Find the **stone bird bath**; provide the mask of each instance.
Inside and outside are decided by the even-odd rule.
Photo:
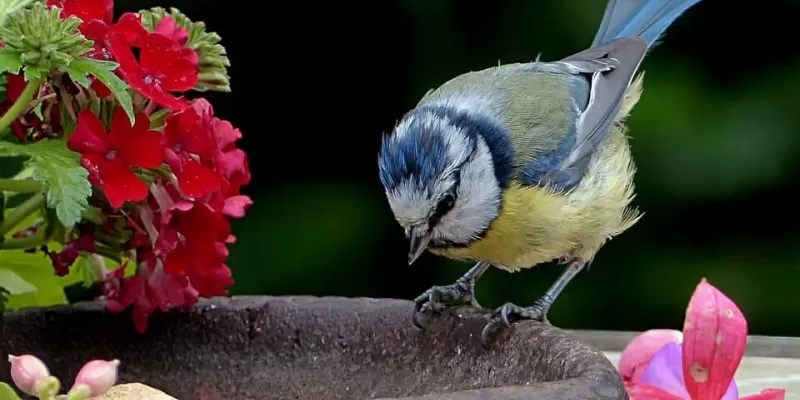
[[[486,321],[483,312],[458,308],[428,320],[429,330],[421,332],[410,323],[411,302],[401,300],[298,297],[236,297],[203,301],[191,310],[154,314],[146,334],[135,333],[128,315],[106,313],[100,305],[90,304],[7,312],[2,323],[0,379],[9,383],[7,353],[31,353],[41,358],[65,384],[71,383],[80,365],[93,358],[120,359],[120,382],[141,382],[182,400],[236,399],[281,400],[391,399],[417,400],[614,399],[628,399],[613,364],[602,352],[558,328],[527,321],[497,335],[488,350],[481,345],[480,332]]]

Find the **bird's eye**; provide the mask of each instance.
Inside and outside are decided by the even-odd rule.
[[[445,213],[449,211],[454,207],[455,203],[455,199],[453,195],[449,193],[444,196],[444,198],[440,201],[439,206],[438,206],[442,213]]]
[[[438,202],[434,211],[430,217],[428,221],[431,227],[437,224],[441,218],[451,210],[452,210],[455,204],[455,197],[452,193],[448,193]]]

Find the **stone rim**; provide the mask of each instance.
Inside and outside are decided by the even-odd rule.
[[[489,310],[453,309],[431,319],[423,333],[410,324],[411,302],[405,300],[325,297],[256,297],[220,298],[202,301],[190,311],[177,310],[152,316],[148,333],[138,334],[132,330],[129,313],[109,314],[98,304],[64,306],[8,312],[4,315],[0,379],[8,381],[7,353],[32,352],[44,360],[67,387],[84,361],[94,358],[121,358],[120,382],[140,381],[178,398],[207,399],[227,398],[246,399],[284,398],[323,399],[377,398],[382,400],[519,399],[541,398],[554,399],[627,399],[623,385],[613,364],[599,351],[556,327],[524,321],[498,335],[487,350],[480,343],[480,332]]]

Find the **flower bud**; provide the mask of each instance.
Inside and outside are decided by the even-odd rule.
[[[8,355],[8,359],[11,366],[11,376],[14,383],[21,391],[29,395],[35,395],[37,384],[43,379],[50,375],[49,371],[45,364],[35,356],[26,354],[21,356]]]
[[[115,385],[117,378],[117,372],[120,361],[115,359],[110,361],[102,360],[93,360],[87,363],[82,367],[77,376],[75,382],[68,395],[73,395],[79,392],[85,398],[93,397],[102,395]]]
[[[657,352],[665,345],[669,343],[681,343],[683,339],[683,333],[677,330],[661,329],[653,329],[641,333],[628,343],[621,355],[618,368],[621,376],[626,385],[635,385],[641,378],[647,366],[654,355]]]

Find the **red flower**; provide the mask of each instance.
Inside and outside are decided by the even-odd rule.
[[[220,191],[212,195],[211,203],[225,215],[234,218],[239,218],[243,217],[246,209],[252,204],[252,200],[247,196],[239,194],[241,186],[248,184],[251,178],[248,161],[245,152],[237,148],[235,144],[242,136],[240,130],[233,127],[230,122],[213,117],[213,108],[207,100],[201,98],[194,101],[193,107],[208,120],[207,124],[209,133],[215,143],[214,160],[215,170],[220,177]]]
[[[103,287],[106,291],[105,300],[106,309],[112,312],[120,312],[133,304],[132,316],[136,330],[141,333],[146,330],[149,317],[155,309],[168,310],[169,306],[189,307],[196,303],[198,299],[196,291],[189,285],[186,277],[167,274],[160,262],[152,261],[146,261],[140,263],[137,275],[126,279],[114,279],[106,281],[112,283]]]
[[[119,33],[124,37],[127,43],[133,44],[139,41],[139,38],[146,34],[146,31],[142,25],[139,17],[133,13],[124,13],[115,24],[109,26],[107,21],[96,19],[84,22],[82,25],[82,33],[89,39],[93,41],[93,50],[88,53],[88,56],[94,59],[108,61],[115,61],[114,56],[108,48],[108,38],[111,32]],[[103,83],[96,79],[92,79],[91,88],[102,98],[110,96],[111,92]],[[118,69],[114,71],[119,77],[121,75]]]
[[[94,238],[90,235],[82,235],[82,236],[65,244],[60,252],[53,251],[48,253],[48,255],[51,259],[55,272],[57,276],[64,276],[68,274],[70,266],[74,264],[81,252],[95,252],[95,243]]]
[[[220,186],[219,177],[211,168],[202,162],[210,163],[215,151],[215,146],[209,131],[210,116],[202,113],[203,110],[195,106],[199,102],[195,101],[192,107],[166,118],[164,132],[164,149],[166,161],[177,178],[180,189],[187,197],[199,197],[218,190]],[[194,158],[199,157],[199,161]]]
[[[127,115],[119,106],[113,115],[111,131],[107,134],[102,122],[89,110],[84,110],[79,114],[76,128],[68,140],[68,148],[82,154],[81,163],[89,172],[89,178],[93,185],[101,187],[112,207],[119,208],[127,201],[141,201],[147,196],[147,186],[131,171],[130,167],[155,168],[160,166],[163,158],[160,146],[161,136],[158,132],[149,130],[150,120],[145,114],[136,114],[136,124],[131,128]]]
[[[172,185],[156,183],[151,188],[152,195],[150,205],[153,212],[142,214],[142,222],[150,234],[155,238],[155,255],[164,261],[165,270],[171,274],[188,276],[193,287],[203,296],[226,295],[225,288],[233,284],[229,268],[225,264],[229,255],[224,243],[232,241],[230,224],[220,211],[200,199],[189,201],[180,198],[180,194]]]
[[[173,96],[168,92],[181,92],[189,90],[194,86],[198,79],[198,68],[192,61],[187,50],[192,51],[182,46],[176,41],[158,33],[147,33],[139,39],[141,45],[140,56],[138,62],[134,55],[131,46],[124,35],[118,32],[111,32],[109,36],[110,49],[119,64],[119,71],[130,86],[144,96],[164,107],[179,111],[188,108],[189,104]]]
[[[70,16],[75,16],[81,19],[84,23],[79,28],[82,33],[86,22],[93,20],[99,20],[107,23],[111,23],[113,16],[113,0],[47,0],[46,6],[62,8],[61,17],[66,18]]]
[[[181,210],[174,210],[169,225],[162,227],[156,244],[158,252],[165,255],[164,260],[165,269],[168,273],[188,276],[191,283],[201,296],[207,297],[227,295],[226,287],[233,284],[230,270],[225,263],[228,256],[228,252],[224,242],[230,234],[230,227],[228,221],[208,205],[201,203],[193,203],[191,208],[185,211]]]

